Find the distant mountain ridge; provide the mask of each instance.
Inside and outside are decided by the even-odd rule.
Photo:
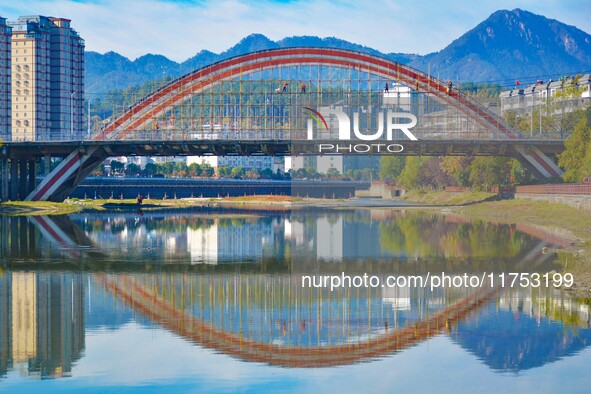
[[[364,52],[380,56],[409,65],[425,72],[429,70],[432,75],[460,81],[503,83],[522,76],[542,76],[564,73],[574,73],[591,70],[591,36],[578,28],[519,9],[510,11],[504,10],[498,11],[440,51],[423,56],[414,54],[394,53],[384,54],[374,49],[333,37],[321,38],[314,36],[304,36],[288,37],[275,42],[260,34],[251,34],[226,51],[218,54],[206,50],[202,50],[182,63],[177,63],[159,54],[147,54],[133,61],[115,52],[99,53],[90,51],[85,54],[86,63],[85,78],[87,93],[96,94],[140,84],[146,81],[162,79],[167,76],[175,77],[216,61],[254,51],[294,46],[339,48]]]

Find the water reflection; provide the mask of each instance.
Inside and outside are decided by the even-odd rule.
[[[37,377],[43,379],[70,376],[72,366],[81,356],[85,342],[84,290],[80,274],[64,273],[48,273],[14,272],[0,275],[0,347],[2,356],[0,360],[0,374],[6,373],[9,368],[17,370],[24,375]]]
[[[160,328],[185,340],[194,352],[214,352],[245,363],[262,363],[268,367],[329,367],[405,356],[403,350],[444,336],[494,371],[513,372],[544,366],[580,352],[591,344],[590,306],[556,289],[482,290],[459,289],[371,288],[329,290],[300,287],[301,273],[356,271],[393,274],[408,272],[418,274],[435,269],[448,271],[521,270],[554,269],[554,254],[542,254],[542,248],[558,246],[564,241],[530,228],[462,220],[433,214],[383,211],[352,211],[344,212],[297,212],[271,215],[212,212],[195,214],[129,213],[98,213],[48,217],[0,217],[0,254],[3,260],[0,275],[0,377],[16,373],[23,377],[49,378],[77,376],[77,365],[89,356],[85,350],[89,335],[103,337],[135,325],[151,329]],[[117,347],[108,349],[110,358],[119,358]]]
[[[557,289],[539,289],[508,290],[494,303],[490,303],[473,316],[460,323],[452,335],[453,340],[469,351],[478,356],[486,365],[495,370],[516,372],[540,366],[558,360],[562,357],[572,355],[591,345],[591,318],[589,305],[572,299]]]
[[[530,271],[555,269],[553,254],[543,254],[542,249],[555,247],[561,240],[526,226],[498,224],[479,221],[471,222],[461,218],[428,213],[378,210],[339,212],[303,211],[281,214],[239,214],[207,213],[203,214],[129,213],[92,213],[63,216],[0,218],[3,230],[0,239],[0,254],[11,264],[35,264],[41,262],[82,266],[88,269],[132,269],[147,265],[186,266],[237,264],[273,272],[280,270],[300,273],[342,271],[389,273],[436,270],[455,271]],[[232,266],[218,269],[232,270]]]

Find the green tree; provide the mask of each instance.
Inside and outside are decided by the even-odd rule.
[[[327,170],[327,171],[326,175],[330,178],[337,178],[340,174],[340,173],[337,168],[331,167]]]
[[[409,189],[414,188],[420,188],[421,173],[421,169],[426,159],[421,157],[410,156],[406,159],[406,163],[398,179],[399,183]]]
[[[191,163],[188,167],[188,175],[193,178],[195,178],[199,176],[201,172],[201,166],[197,163],[193,162],[195,163]]]
[[[111,169],[111,173],[116,174],[120,174],[124,173],[124,164],[121,162],[116,160],[112,160],[110,164]]]
[[[260,172],[260,176],[265,179],[271,179],[273,176],[274,175],[272,170],[269,168],[265,168]]]
[[[397,180],[404,168],[405,164],[405,158],[402,156],[383,156],[380,160],[380,166],[379,175],[380,179],[393,180]]]
[[[591,129],[590,125],[591,109],[587,111],[587,116],[581,119],[575,127],[573,132],[565,142],[565,151],[559,155],[559,165],[566,170],[563,175],[564,182],[580,182],[586,176],[591,174]]]
[[[230,176],[231,175],[231,171],[229,167],[227,166],[221,166],[217,168],[217,172],[218,176],[225,178]]]
[[[246,172],[245,177],[249,179],[259,179],[260,177],[259,171],[255,168],[252,168],[247,171]]]
[[[500,185],[508,183],[510,171],[511,171],[511,159],[504,157],[485,157],[482,156],[475,158],[469,167],[469,180],[475,189],[486,189],[491,186]]]
[[[186,161],[179,161],[181,162],[176,162],[174,166],[174,172],[178,174],[178,173],[182,172],[186,172],[188,171],[188,167],[186,163]]]
[[[212,166],[207,163],[203,163],[201,166],[201,176],[205,177],[209,177],[208,178],[213,176],[215,172],[215,170]]]
[[[303,176],[315,179],[313,178],[318,178],[319,176],[319,175],[315,168],[311,166],[309,166],[304,169],[306,175]]]
[[[136,175],[140,173],[141,172],[141,168],[139,165],[132,163],[131,163],[127,165],[126,170],[126,174],[129,175]]]
[[[511,177],[511,182],[514,184],[526,184],[534,181],[535,177],[523,166],[519,160],[513,158],[510,163],[511,167],[510,171]]]
[[[231,173],[232,177],[237,178],[241,178],[245,175],[245,171],[243,167],[234,167],[233,169],[232,167]]]
[[[156,173],[157,173],[158,169],[157,165],[154,163],[147,163],[145,166],[144,171],[146,175],[146,176],[150,176]]]

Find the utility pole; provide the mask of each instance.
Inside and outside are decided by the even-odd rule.
[[[532,97],[530,111],[530,139],[533,139],[533,115],[534,97],[534,93],[532,90]]]
[[[73,98],[76,92],[74,91],[72,91],[70,97],[70,121],[70,140],[73,140],[74,129],[73,120]]]
[[[91,129],[91,108],[90,97],[88,100],[88,104],[87,119],[88,123],[87,134],[90,139]]]

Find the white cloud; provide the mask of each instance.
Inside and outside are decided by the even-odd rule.
[[[86,40],[87,50],[102,52],[113,50],[133,59],[146,53],[158,53],[180,62],[204,49],[220,52],[226,50],[248,34],[261,33],[274,40],[295,35],[333,36],[388,52],[425,53],[441,49],[496,10],[510,7],[502,0],[460,0],[452,2],[431,1],[411,2],[405,0],[363,1],[342,0],[338,1],[314,0],[298,0],[289,2],[236,0],[206,0],[197,2],[152,0],[100,0],[92,1],[48,0],[33,0],[18,3],[0,0],[0,15],[13,19],[20,15],[39,14],[66,17],[73,20],[72,25]],[[591,8],[587,0],[574,0],[570,2],[523,0],[512,2],[510,8],[519,7],[577,26],[587,31],[591,31],[591,23],[583,10]]]

